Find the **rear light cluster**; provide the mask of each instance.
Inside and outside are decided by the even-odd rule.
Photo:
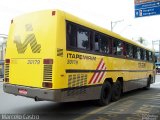
[[[44,64],[44,77],[46,77],[45,72],[47,72],[48,75],[49,70],[51,70],[51,73],[50,74],[52,73],[52,67],[50,68],[50,66],[52,66],[52,65],[54,61],[53,61],[53,59],[45,59],[43,60],[43,64]],[[52,85],[52,77],[51,77],[51,81],[46,81],[46,79],[44,79],[44,82],[42,83],[42,87],[45,87],[45,88],[52,88],[54,86]],[[45,69],[47,69],[48,68],[49,70],[45,71]]]
[[[7,64],[11,63],[10,62],[10,59],[6,59],[5,62]]]
[[[44,59],[43,62],[43,64],[53,64],[53,59]]]
[[[44,82],[43,81],[42,86],[48,88],[52,88],[52,83],[50,82]]]
[[[9,82],[9,78],[5,78],[4,80],[5,82]]]
[[[5,59],[5,67],[4,72],[5,70],[5,75],[4,82],[9,82],[9,69],[10,59]]]

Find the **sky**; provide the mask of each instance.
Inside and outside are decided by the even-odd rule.
[[[152,45],[152,40],[160,40],[160,15],[153,16],[147,17],[135,18],[134,15],[134,0],[0,0],[0,34],[8,34],[9,31],[10,21],[17,16],[34,11],[49,9],[60,9],[68,12],[72,14],[88,21],[97,25],[105,28],[110,30],[111,28],[111,22],[120,21],[113,27],[113,31],[125,37],[135,41],[141,37],[145,39],[146,41],[146,45],[150,47],[151,49]],[[154,45],[157,50],[158,46],[156,44]]]

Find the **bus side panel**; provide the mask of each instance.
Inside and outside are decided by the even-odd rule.
[[[56,32],[56,41],[55,54],[55,58],[54,62],[55,68],[53,71],[53,77],[54,75],[53,82],[53,88],[56,89],[66,88],[68,87],[67,84],[66,74],[65,70],[66,66],[66,29],[65,16],[63,12],[57,12],[57,17],[56,21],[57,25]]]

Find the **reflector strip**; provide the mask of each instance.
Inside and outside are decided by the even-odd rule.
[[[9,64],[10,63],[10,59],[6,59],[5,62],[5,63]]]
[[[42,86],[48,88],[52,88],[52,83],[50,82],[44,82],[43,81]]]
[[[9,82],[9,78],[5,78],[5,82]]]
[[[44,59],[43,62],[43,64],[53,64],[53,59]]]

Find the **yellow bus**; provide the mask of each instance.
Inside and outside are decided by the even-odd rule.
[[[7,93],[33,98],[37,101],[42,100],[61,102],[92,100],[96,100],[101,105],[106,105],[111,101],[115,101],[119,99],[122,93],[139,88],[149,88],[151,83],[154,83],[155,74],[154,72],[153,51],[119,35],[103,28],[90,23],[66,12],[59,10],[45,10],[27,14],[17,17],[11,21],[11,24],[7,43],[5,63],[5,75],[3,89]]]

